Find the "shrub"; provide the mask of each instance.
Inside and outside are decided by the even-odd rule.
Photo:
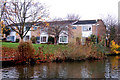
[[[6,40],[6,38],[4,38],[3,37],[2,42],[5,42]]]
[[[90,36],[91,42],[93,42],[95,45],[96,41],[96,35],[91,34],[93,35]],[[98,38],[97,41],[98,43]]]
[[[117,45],[113,39],[111,42],[111,49],[112,53],[119,54],[120,52],[120,46],[118,44]]]
[[[32,36],[31,39],[32,43],[36,43],[36,39],[37,41],[36,37]]]
[[[76,37],[76,44],[80,45],[80,38],[78,37]]]
[[[105,53],[104,55],[105,51],[104,46],[100,46],[99,44],[95,45],[97,44],[91,44],[93,43],[86,45],[80,45],[68,44],[66,49],[64,50],[63,50],[60,48],[57,49],[54,55],[55,55],[55,59],[58,60],[56,59],[63,60],[70,60],[68,59],[73,60],[77,60],[92,59],[103,59],[105,57]]]
[[[89,44],[91,42],[91,38],[86,38],[86,44]]]
[[[36,63],[45,62],[50,62],[54,60],[53,57],[54,59],[54,54],[46,53],[45,55],[44,52],[43,47],[44,49],[43,45],[42,47],[38,47],[38,51],[37,52],[39,53],[35,54],[34,58],[36,61]]]
[[[21,61],[19,60],[25,61],[27,61],[35,56],[34,55],[35,50],[31,42],[30,41],[26,42],[21,41],[18,46],[18,51],[17,60],[18,60]]]
[[[19,41],[19,39],[16,39],[17,44]]]
[[[54,44],[54,38],[51,36],[49,36],[48,39],[48,43],[50,43]]]
[[[15,58],[16,53],[17,53],[16,49],[6,47],[2,47],[1,49],[2,51],[1,56],[2,54],[2,59],[3,61],[6,60],[4,61],[10,60],[14,60]]]

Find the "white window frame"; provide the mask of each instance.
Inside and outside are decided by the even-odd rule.
[[[48,38],[45,36],[41,36],[41,42],[46,42],[48,41],[46,39]],[[45,41],[44,40],[45,37]]]
[[[47,43],[48,41],[48,35],[41,35],[40,38],[40,43]],[[42,37],[46,37],[46,41],[44,41],[46,42],[42,41]]]
[[[82,31],[91,31],[92,30],[92,27],[91,26],[82,26]],[[86,30],[83,29],[86,28]],[[91,28],[91,29],[90,28]],[[89,30],[90,29],[90,30]]]
[[[68,43],[68,36],[66,35],[64,36],[59,36],[59,43]],[[66,37],[66,41],[65,42],[60,40],[64,37]]]
[[[30,40],[30,36],[28,35],[25,36],[25,41]],[[29,39],[26,38],[29,37]]]
[[[92,29],[94,24],[88,24],[84,25],[81,25],[82,29],[81,28],[82,33],[82,37],[89,37],[92,33]],[[83,31],[83,28],[84,26],[88,26],[88,28],[91,27],[91,30]]]
[[[37,26],[33,26],[33,30],[37,30]]]

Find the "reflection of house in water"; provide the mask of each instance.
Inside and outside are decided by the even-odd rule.
[[[120,56],[109,56],[108,59],[103,60],[89,61],[72,62],[55,63],[41,63],[40,65],[28,66],[30,65],[26,66],[25,64],[25,66],[21,65],[23,66],[15,66],[6,68],[2,68],[2,72],[3,78],[119,78],[120,80]]]

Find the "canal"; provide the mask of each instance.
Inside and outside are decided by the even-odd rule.
[[[108,59],[102,60],[88,61],[74,62],[70,62],[54,63],[56,62],[52,63],[42,63],[38,65],[30,66],[31,65],[26,65],[6,67],[1,68],[0,71],[1,73],[0,74],[2,74],[2,78],[119,78],[120,80],[120,56],[109,56]]]

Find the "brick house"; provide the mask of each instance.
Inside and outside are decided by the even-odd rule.
[[[48,43],[48,38],[49,36],[53,36],[54,38],[54,35],[51,35],[47,33],[49,27],[45,27],[47,26],[46,23],[50,26],[55,26],[53,27],[57,26],[66,27],[70,30],[65,31],[61,31],[61,35],[60,33],[58,43],[65,43],[76,42],[76,38],[79,37],[83,43],[85,38],[90,36],[92,34],[98,35],[100,37],[105,35],[106,33],[106,28],[102,20],[100,19],[97,20],[78,20],[80,21],[73,20],[69,20],[57,21],[41,22],[35,23],[27,34],[23,40],[30,40],[30,39],[32,36],[37,37],[37,43]],[[7,40],[11,40],[11,41],[15,42],[17,38],[20,38],[16,32],[11,31],[10,35],[7,38]],[[27,23],[25,29],[30,26],[30,23]],[[63,33],[64,32],[66,33]]]
[[[105,36],[106,32],[106,26],[105,26],[103,21],[100,19],[96,20],[82,20],[78,21],[72,25],[72,30],[73,34],[70,38],[69,36],[69,42],[76,42],[76,38],[79,37],[81,40],[81,42],[85,42],[85,38],[89,37],[92,33],[93,34],[96,35],[100,37]]]

